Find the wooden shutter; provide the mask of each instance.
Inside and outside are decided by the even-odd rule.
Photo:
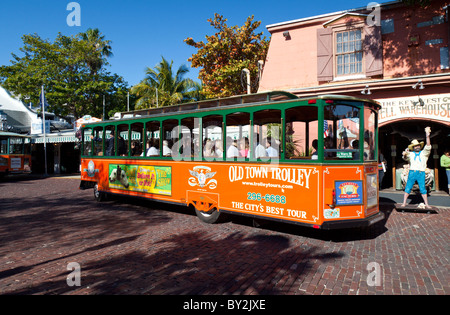
[[[318,68],[317,77],[318,81],[329,81],[333,80],[333,36],[332,29],[325,28],[321,28],[317,30],[317,62]]]
[[[374,76],[383,74],[383,54],[382,47],[381,26],[371,26],[365,25],[364,28],[365,37],[364,38],[364,52],[365,54],[366,76]]]

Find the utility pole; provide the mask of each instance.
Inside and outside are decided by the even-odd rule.
[[[44,155],[45,167],[45,171],[44,176],[48,176],[47,165],[47,147],[46,130],[45,111],[45,100],[44,89],[44,85],[42,85],[42,89],[41,93],[42,99],[41,101],[42,105],[43,126],[44,144]]]

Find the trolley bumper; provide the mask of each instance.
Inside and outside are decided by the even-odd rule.
[[[345,220],[335,221],[324,221],[321,227],[323,229],[329,230],[336,229],[352,228],[359,227],[368,227],[376,223],[381,221],[385,218],[385,214],[382,212],[378,212],[378,213],[366,218],[362,219]]]

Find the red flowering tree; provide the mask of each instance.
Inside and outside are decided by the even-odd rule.
[[[269,44],[269,40],[261,33],[255,33],[256,29],[261,25],[261,21],[254,21],[254,16],[248,17],[244,25],[240,27],[236,26],[229,26],[226,24],[227,20],[223,16],[216,13],[213,20],[208,19],[212,27],[217,31],[214,35],[206,36],[206,42],[201,41],[197,42],[190,38],[184,39],[187,44],[194,47],[198,50],[189,60],[194,68],[201,68],[199,74],[199,78],[202,82],[203,88],[203,93],[206,98],[214,98],[232,96],[246,93],[246,87],[242,85],[241,74],[242,70],[246,68],[250,70],[252,80],[257,80],[258,74],[258,60],[265,60]],[[257,85],[252,85],[252,93],[257,92]]]

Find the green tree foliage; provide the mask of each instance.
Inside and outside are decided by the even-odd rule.
[[[66,36],[59,33],[54,42],[43,39],[36,34],[22,36],[24,46],[20,49],[22,57],[12,53],[11,65],[0,67],[0,84],[15,95],[22,98],[29,97],[32,104],[39,104],[39,97],[42,85],[44,85],[47,99],[51,106],[48,110],[62,116],[73,115],[78,118],[86,114],[101,117],[103,112],[103,96],[106,95],[107,111],[126,109],[127,84],[120,75],[108,73],[105,68],[108,64],[106,58],[112,55],[110,42],[105,40],[99,31],[95,29],[73,36]]]
[[[184,77],[190,70],[184,65],[180,66],[174,74],[173,61],[169,62],[162,56],[162,61],[153,69],[148,67],[145,72],[146,74],[145,78],[138,84],[131,88],[131,93],[134,94],[137,99],[136,104],[136,109],[141,109],[162,106],[167,106],[192,101],[199,100],[201,87],[199,84],[192,80]]]
[[[208,19],[212,27],[218,31],[212,36],[206,36],[206,42],[201,41],[197,42],[190,38],[185,39],[185,42],[198,50],[189,60],[194,68],[200,68],[199,77],[203,84],[203,92],[207,98],[226,97],[246,93],[246,88],[242,86],[241,77],[241,73],[244,68],[250,69],[251,78],[256,79],[258,75],[258,60],[265,60],[269,44],[262,32],[257,34],[255,33],[256,29],[260,26],[261,22],[254,21],[254,16],[249,17],[242,27],[226,25],[227,20],[223,16],[216,13],[213,19]],[[253,86],[252,92],[257,92],[257,86]]]

